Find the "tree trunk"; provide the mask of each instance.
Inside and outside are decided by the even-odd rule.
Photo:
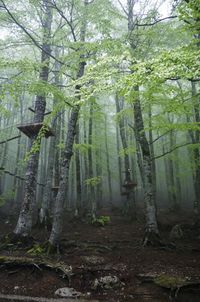
[[[35,201],[36,189],[36,183],[38,167],[39,157],[39,151],[32,150],[28,160],[25,178],[25,182],[24,197],[22,204],[20,213],[16,227],[13,233],[23,236],[29,236],[31,231],[32,225],[32,218],[33,206]],[[44,82],[48,82],[49,71],[50,57],[51,48],[50,47],[51,28],[52,18],[52,12],[47,0],[43,0],[44,17],[43,28],[43,38],[41,58],[42,67],[40,72],[39,79]],[[34,119],[34,123],[39,123],[43,122],[46,105],[46,98],[44,94],[36,95],[35,108]],[[37,135],[33,135],[29,143],[29,151],[34,145],[36,143]],[[37,143],[40,144],[40,142]]]
[[[121,117],[119,121],[119,125],[120,135],[122,143],[122,145],[125,152],[127,148],[128,147],[126,135],[125,130],[125,122],[124,117]],[[130,181],[130,169],[129,156],[125,153],[124,157],[125,179],[126,181]],[[120,113],[124,108],[124,102],[123,98],[120,98],[117,94],[115,99],[116,101],[116,109],[117,113]]]
[[[81,198],[82,194],[81,181],[81,167],[80,158],[80,154],[78,150],[76,150],[75,160],[76,160],[76,195],[75,213],[75,216],[79,216],[82,208]],[[76,144],[79,144],[80,142],[80,138],[79,123],[77,123],[76,130]]]
[[[150,152],[152,160],[152,179],[153,193],[155,197],[155,205],[156,203],[156,163],[154,157],[155,156],[154,151],[153,139],[152,122],[152,113],[151,104],[149,107],[149,140]]]
[[[60,132],[56,130],[56,125],[58,122],[57,120],[61,113],[59,111],[54,118],[53,116],[52,125],[51,127],[55,135],[50,138],[48,154],[48,158],[47,169],[46,176],[47,174],[46,180],[42,202],[41,209],[40,208],[39,218],[40,224],[45,226],[47,228],[50,222],[51,203],[52,199],[53,191],[52,193],[54,165],[57,149],[57,147],[55,152],[55,149],[56,141],[59,142],[59,136]],[[60,83],[59,71],[61,66],[59,62],[55,62],[54,81],[55,86],[58,86]],[[55,108],[57,103],[57,99],[55,98],[54,97],[53,104],[53,109]],[[59,58],[59,52],[56,48],[55,52],[55,56]],[[53,185],[55,185],[55,187],[58,186],[58,183]],[[55,169],[59,169],[59,166]],[[59,161],[58,159],[57,164]],[[56,192],[55,190],[54,193]]]
[[[89,178],[93,178],[94,177],[93,168],[93,158],[92,147],[93,139],[92,141],[93,129],[93,103],[91,103],[90,106],[90,114],[89,121],[88,138],[88,142],[90,146],[88,152],[88,164],[89,168],[88,169],[89,174]],[[90,194],[89,197],[90,201],[91,215],[94,220],[96,216],[96,211],[97,207],[96,203],[94,185],[92,184],[90,184],[89,190]]]
[[[140,144],[143,159],[143,163],[144,187],[144,197],[146,213],[146,227],[144,243],[145,244],[151,243],[154,244],[154,238],[156,238],[159,233],[158,230],[157,220],[156,213],[155,198],[153,189],[152,172],[152,164],[151,159],[150,148],[146,136],[144,129],[143,119],[142,114],[140,102],[138,98],[134,102],[134,120],[136,139]]]
[[[96,160],[96,172],[97,176],[99,176],[101,177],[101,181],[97,184],[96,192],[97,191],[96,197],[97,201],[97,207],[99,210],[102,206],[103,193],[102,182],[103,181],[102,176],[102,164],[101,166],[102,160],[102,155],[101,150],[102,149],[98,148],[97,147],[95,156]]]
[[[156,213],[156,209],[154,192],[153,188],[152,167],[150,148],[147,139],[145,132],[144,127],[142,112],[141,106],[139,98],[139,87],[135,87],[135,92],[138,92],[138,95],[134,101],[133,110],[134,108],[134,122],[136,141],[140,146],[142,154],[143,159],[142,166],[142,173],[144,189],[144,197],[146,213],[146,228],[144,242],[145,245],[149,243],[157,244],[157,238],[159,233],[158,228]],[[132,53],[136,48],[138,43],[133,38],[134,23],[133,16],[133,9],[135,4],[135,0],[127,0],[127,4],[128,12],[127,16],[128,18],[128,24],[129,42]]]
[[[59,189],[56,198],[54,211],[53,224],[51,234],[49,240],[49,241],[52,246],[56,246],[59,242],[60,236],[62,229],[62,217],[65,199],[65,195],[66,187],[68,187],[69,175],[69,171],[71,158],[73,154],[72,150],[74,142],[76,125],[78,118],[79,111],[80,107],[76,106],[72,109],[68,124],[67,136],[65,145],[65,149],[63,152],[61,166],[59,185]]]
[[[199,148],[194,148],[196,149],[193,149],[194,170],[194,172],[193,176],[194,182],[195,200],[194,204],[195,204],[197,218],[199,222],[200,220],[200,153]],[[200,104],[199,99],[197,100],[195,100],[194,109],[194,115],[195,123],[199,124],[200,122]],[[193,143],[197,144],[198,143],[200,142],[200,134],[199,130],[196,130],[193,136]],[[193,82],[191,83],[192,87],[192,96],[195,97],[197,93],[196,88],[196,84]]]
[[[112,181],[111,177],[110,160],[109,156],[108,141],[108,132],[107,121],[108,123],[107,118],[107,117],[105,114],[105,139],[106,155],[106,164],[108,180],[109,197],[109,202],[112,202]]]
[[[125,128],[126,128],[125,121],[124,117],[122,115],[119,120],[119,131],[123,148],[125,154],[124,155],[124,166],[125,172],[124,170],[125,175],[124,184],[130,183],[131,181],[131,173],[129,156],[126,152],[126,151],[128,147],[127,138]],[[128,215],[132,214],[130,215],[132,216],[136,214],[131,212],[134,207],[135,203],[135,195],[133,191],[127,191],[127,189],[124,193],[126,194],[126,202],[125,207],[124,209],[126,214]],[[121,99],[117,94],[115,99],[116,103],[116,109],[117,113],[120,113],[124,108],[124,100],[121,96]]]
[[[119,128],[117,124],[116,126],[116,137],[117,147],[118,161],[119,177],[120,193],[121,195],[122,193],[122,166],[120,154],[120,143],[119,132]]]
[[[50,246],[54,248],[59,245],[60,236],[62,231],[63,217],[63,211],[65,199],[65,192],[68,188],[69,182],[69,170],[70,166],[71,158],[73,154],[73,146],[75,138],[76,131],[76,127],[79,115],[80,105],[76,105],[72,108],[70,117],[68,122],[67,133],[66,141],[64,150],[62,155],[61,166],[59,185],[58,193],[56,197],[54,213],[52,230],[50,235],[49,242]],[[84,61],[84,57],[85,56],[81,55],[77,75],[77,79],[82,77],[84,74],[86,62]],[[86,25],[87,27],[86,15],[85,19],[82,24],[81,28],[80,41],[85,43]],[[87,13],[87,8],[88,0],[84,0],[85,9],[86,9],[85,13]],[[76,87],[77,95],[80,89],[80,85]]]
[[[85,179],[89,178],[88,163],[88,152],[85,152],[83,161],[84,163],[84,179],[87,180]],[[88,145],[87,133],[87,129],[86,122],[84,119],[83,124],[83,134],[84,144]],[[87,209],[88,207],[88,187],[85,183],[84,188],[84,205]]]

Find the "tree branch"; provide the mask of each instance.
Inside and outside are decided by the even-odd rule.
[[[72,16],[70,16],[71,18],[70,22],[66,16],[65,16],[63,12],[57,5],[55,1],[56,0],[52,0],[51,3],[53,7],[54,8],[55,8],[60,15],[66,22],[69,27],[70,27],[71,33],[73,37],[74,42],[76,42],[77,41],[76,36],[74,30],[74,28],[72,24]],[[73,9],[72,10],[73,12]]]
[[[153,140],[150,144],[150,145],[154,143],[161,138],[170,132],[172,131],[170,130],[167,131]]]
[[[171,153],[177,149],[188,145],[193,145],[193,143],[189,142],[184,144],[176,146],[170,150],[165,152],[164,153],[159,155],[152,158],[150,159],[153,160],[158,159],[166,155]]]
[[[125,14],[128,16],[128,13],[123,5],[120,0],[117,0]]]
[[[141,24],[139,23],[135,23],[134,25],[139,27],[152,26],[165,20],[177,18],[179,16],[175,15],[174,16],[170,16],[154,21],[156,22],[148,23]]]
[[[21,137],[21,135],[17,135],[17,136],[10,138],[6,140],[0,142],[0,144],[3,144],[16,139]]]
[[[18,21],[10,11],[6,5],[5,4],[3,0],[0,0],[2,4],[2,6],[1,7],[5,9],[8,14],[17,26],[23,30],[24,32],[39,49],[43,51],[52,58],[56,61],[63,65],[65,63],[59,60],[53,55],[49,52],[44,49],[35,39],[23,25]]]

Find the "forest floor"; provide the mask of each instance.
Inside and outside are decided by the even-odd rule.
[[[70,266],[72,274],[67,278],[63,278],[61,273],[54,270],[48,269],[37,264],[39,257],[31,255],[24,248],[18,249],[13,248],[0,251],[0,256],[15,257],[34,257],[35,264],[31,266],[5,263],[0,265],[0,301],[20,301],[20,296],[41,297],[56,299],[55,292],[58,288],[70,287],[81,293],[80,301],[102,301],[106,302],[139,301],[152,301],[157,302],[174,301],[191,302],[200,301],[200,285],[183,286],[176,280],[196,280],[200,281],[200,238],[197,231],[191,230],[192,218],[187,212],[177,215],[165,211],[159,215],[161,233],[165,238],[166,242],[169,242],[169,231],[177,223],[181,224],[183,232],[183,238],[175,241],[176,246],[148,247],[142,247],[142,239],[144,231],[144,223],[142,218],[130,222],[116,213],[104,209],[100,215],[110,215],[110,222],[104,226],[97,226],[76,220],[66,219],[62,239],[62,250],[60,255],[53,256],[47,261],[55,261]],[[13,225],[0,216],[0,222],[1,236],[13,230]],[[40,243],[47,239],[49,232],[34,229],[33,236]],[[170,285],[156,285],[155,278],[164,276],[172,281],[167,281]],[[100,277],[110,276],[110,283],[104,283],[105,279],[101,279],[99,283]],[[6,295],[20,295],[19,300],[12,298],[8,299]],[[71,301],[69,298],[61,301]],[[23,301],[29,301],[28,297]]]

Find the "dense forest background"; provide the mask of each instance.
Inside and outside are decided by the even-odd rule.
[[[1,49],[0,72],[0,203],[1,209],[8,217],[13,215],[18,219],[14,234],[22,236],[29,236],[34,223],[47,224],[50,219],[53,223],[49,241],[51,245],[57,245],[62,228],[62,214],[70,210],[76,217],[88,216],[93,220],[98,219],[98,210],[105,206],[122,208],[124,214],[136,220],[138,210],[145,210],[146,224],[146,241],[159,233],[157,222],[157,210],[165,208],[175,211],[185,208],[194,209],[194,215],[198,218],[200,207],[200,124],[199,82],[200,78],[200,6],[198,0],[179,1],[89,0],[42,0],[18,1],[0,0]]]

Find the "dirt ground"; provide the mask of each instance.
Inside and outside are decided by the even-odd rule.
[[[200,280],[200,238],[197,230],[191,229],[192,221],[191,215],[182,212],[178,216],[168,212],[160,213],[159,217],[161,233],[168,243],[170,229],[177,223],[181,224],[184,238],[174,240],[175,245],[163,246],[158,248],[150,247],[142,247],[142,239],[144,231],[144,223],[142,218],[135,221],[128,221],[120,215],[104,209],[100,214],[110,216],[110,222],[103,226],[92,225],[85,221],[74,220],[66,217],[62,240],[62,250],[60,255],[52,256],[50,260],[64,263],[72,267],[72,275],[68,278],[63,278],[61,273],[38,266],[36,257],[34,266],[9,265],[1,264],[0,269],[0,294],[8,294],[38,297],[56,298],[55,292],[58,288],[71,287],[80,292],[85,299],[109,302],[134,301],[151,301],[158,302],[173,301],[191,302],[200,301],[200,285],[183,287],[176,291],[177,297],[173,298],[173,288],[167,289],[150,282],[147,276],[157,276],[162,275],[180,278],[195,278]],[[33,257],[24,249],[14,250],[12,246],[10,250],[1,250],[0,255],[27,257]],[[95,280],[106,276],[117,277],[118,282],[108,288],[102,285],[95,285]],[[0,218],[1,236],[13,230],[14,222],[10,224],[4,216]],[[33,235],[38,243],[42,243],[48,236],[48,231],[34,229]]]

